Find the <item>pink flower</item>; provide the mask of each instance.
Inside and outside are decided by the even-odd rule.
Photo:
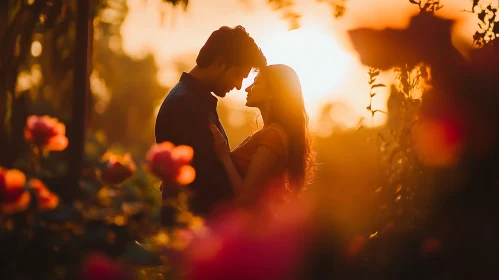
[[[453,118],[422,118],[420,124],[415,130],[416,142],[416,150],[422,161],[428,166],[443,167],[450,166],[458,161],[463,149],[463,129],[461,124]]]
[[[166,183],[177,183],[183,185],[191,183],[195,178],[195,170],[189,164],[192,160],[194,152],[192,148],[184,145],[180,145],[176,147],[170,142],[162,142],[164,143],[157,144],[151,147],[146,156],[148,161],[148,170]]]
[[[49,191],[47,187],[45,186],[41,180],[37,179],[31,179],[29,182],[30,187],[33,189],[37,198],[38,204],[38,209],[42,211],[48,210],[55,209],[59,203],[59,199],[56,195]]]
[[[94,252],[89,254],[86,258],[83,264],[82,273],[81,279],[86,280],[118,280],[131,279],[127,270],[124,266],[117,262],[112,260],[106,255],[102,253],[98,252]]]
[[[355,235],[349,242],[347,246],[345,254],[346,254],[346,258],[351,261],[359,257],[364,248],[366,243],[366,239],[359,235]]]
[[[59,122],[58,119],[47,116],[37,116],[33,115],[28,117],[26,126],[24,132],[26,140],[36,146],[40,148],[45,149],[51,151],[61,151],[65,149],[68,145],[68,140],[65,134],[65,125]]]
[[[275,214],[262,209],[266,206],[248,209],[228,209],[218,213],[207,221],[208,229],[197,236],[189,245],[185,252],[187,279],[195,280],[200,279],[296,279],[303,268],[306,250],[306,241],[309,236],[307,224],[310,220],[310,206],[306,203],[295,201],[275,208]]]
[[[26,177],[21,171],[13,169],[14,170],[8,170],[0,167],[0,205],[2,213],[11,214],[17,212],[23,211],[27,209],[31,200],[30,194],[24,188],[26,181]]]
[[[136,169],[136,166],[131,157],[129,153],[127,153],[123,156],[119,156],[111,153],[106,153],[103,158],[107,161],[106,166],[102,173],[102,179],[106,182],[112,184],[119,184],[132,176]]]

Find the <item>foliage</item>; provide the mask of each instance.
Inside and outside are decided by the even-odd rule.
[[[189,192],[177,180],[192,179],[192,171],[181,158],[190,153],[184,147],[176,151],[168,144],[155,146],[142,161],[153,135],[139,122],[151,117],[151,107],[166,90],[154,82],[157,70],[151,57],[136,61],[125,56],[121,50],[118,30],[127,12],[125,2],[120,0],[99,1],[95,8],[96,20],[93,102],[88,110],[93,112],[86,143],[86,154],[81,184],[84,196],[76,204],[70,204],[57,194],[68,187],[60,179],[65,172],[66,161],[63,142],[62,124],[70,120],[67,105],[71,98],[72,70],[75,10],[73,1],[34,1],[38,3],[61,3],[41,11],[45,19],[18,29],[20,14],[30,18],[37,13],[32,7],[19,5],[9,11],[11,34],[21,34],[20,45],[2,39],[2,67],[8,66],[15,78],[2,76],[2,89],[13,87],[12,81],[35,80],[36,73],[42,72],[42,82],[34,82],[30,88],[20,87],[1,96],[6,101],[2,116],[17,144],[6,168],[0,169],[0,203],[3,207],[0,216],[0,240],[4,246],[0,261],[4,278],[82,278],[94,279],[104,271],[122,279],[133,278],[172,277],[180,275],[180,254],[198,233],[203,233],[196,253],[201,257],[222,246],[224,253],[206,261],[201,258],[198,275],[245,274],[252,256],[259,261],[248,271],[259,278],[287,271],[287,266],[299,270],[295,260],[305,261],[307,279],[353,278],[459,278],[463,270],[471,267],[470,277],[488,276],[495,269],[497,246],[496,212],[498,156],[497,78],[499,55],[495,46],[496,8],[479,9],[478,1],[473,1],[473,10],[481,22],[480,29],[473,39],[480,48],[470,51],[470,60],[464,60],[450,44],[450,21],[432,16],[441,7],[439,1],[410,1],[422,11],[405,30],[358,30],[350,34],[363,62],[369,66],[370,102],[367,108],[372,114],[387,113],[388,120],[386,128],[359,131],[351,134],[320,139],[319,157],[324,159],[342,155],[335,163],[351,164],[347,167],[322,166],[320,178],[330,194],[332,184],[336,191],[327,196],[325,191],[318,194],[325,208],[319,210],[337,217],[349,212],[342,207],[359,203],[364,219],[342,221],[349,230],[324,230],[323,212],[312,218],[306,205],[287,204],[280,212],[284,220],[270,222],[266,228],[254,213],[236,212],[214,221],[213,231],[206,232],[202,220],[188,211]],[[389,86],[391,92],[387,112],[372,107],[377,89],[387,86],[377,81],[380,72],[394,67],[398,78]],[[376,155],[358,139],[378,132],[378,153],[381,163],[376,169],[367,169],[365,163]],[[159,181],[153,174],[170,183],[163,186],[171,196],[165,201],[160,201]],[[33,39],[44,47],[41,56],[28,56]],[[160,207],[172,226],[163,228],[158,225]],[[286,13],[293,10],[293,5],[278,6],[277,1],[269,1],[273,7]],[[347,191],[359,192],[351,201],[342,201]],[[58,116],[61,123],[45,117],[27,117],[33,114]],[[111,93],[107,100],[97,89],[100,84]],[[309,252],[301,252],[303,244],[295,240],[312,244]],[[107,18],[103,15],[107,9],[114,10],[116,17]],[[127,111],[131,99],[137,107],[137,111]],[[315,232],[310,236],[302,236],[304,229]],[[165,1],[170,3],[188,5],[187,1]],[[361,184],[369,184],[370,189],[359,191]],[[237,136],[245,133],[247,119]],[[227,124],[232,115],[221,114]],[[372,203],[379,211],[367,211]],[[18,49],[20,56],[7,57]],[[230,242],[221,244],[219,238],[227,238]],[[357,225],[366,220],[369,225]],[[136,69],[137,75],[127,69]]]
[[[479,30],[477,30],[473,36],[473,43],[480,47],[484,46],[488,44],[492,44],[499,34],[499,24],[496,24],[496,19],[497,7],[493,7],[492,4],[488,4],[485,8],[482,7],[479,0],[475,0],[472,7],[471,12],[477,14]]]
[[[282,18],[289,22],[289,29],[292,30],[299,28],[301,15],[295,8],[295,0],[266,0],[273,9],[278,11],[282,11]],[[322,3],[329,5],[332,11],[333,16],[336,18],[342,17],[345,11],[345,6],[346,0],[316,0],[317,2]]]
[[[467,61],[455,49],[450,42],[450,22],[436,17],[432,14],[441,7],[437,1],[410,1],[421,9],[420,15],[413,17],[408,28],[403,30],[387,29],[383,30],[361,29],[350,31],[351,39],[365,64],[387,70],[394,66],[398,78],[392,86],[389,102],[387,132],[380,134],[380,154],[386,174],[386,183],[376,190],[381,207],[378,216],[378,226],[369,237],[370,241],[365,246],[360,258],[367,260],[359,265],[368,271],[380,271],[384,278],[395,278],[418,274],[422,278],[449,275],[462,276],[463,270],[457,267],[464,263],[479,267],[481,262],[491,261],[494,250],[476,249],[482,252],[480,261],[470,259],[470,244],[480,239],[489,245],[493,239],[486,231],[497,232],[496,225],[490,225],[487,230],[475,229],[472,220],[488,217],[494,206],[488,197],[495,196],[497,175],[497,140],[496,135],[499,119],[491,108],[498,105],[494,92],[498,87],[492,83],[493,76],[499,73],[496,66],[491,67],[487,60],[497,61],[498,53],[492,42],[479,44],[475,35],[474,42],[478,45],[489,45],[481,49],[470,50],[471,59]],[[477,153],[475,140],[493,137],[481,152]],[[371,86],[375,83],[379,70],[375,68],[369,71]],[[458,224],[467,233],[455,232],[449,234]],[[487,163],[481,169],[475,166],[476,162]],[[482,271],[479,275],[492,275],[491,270]],[[484,13],[480,11],[477,16],[483,23]],[[374,115],[375,111],[370,105],[366,108]],[[427,46],[433,46],[430,53]],[[478,255],[474,249],[473,258]]]
[[[152,187],[158,183],[142,169],[138,169],[128,153],[123,156],[107,153],[90,168],[84,169],[82,185],[84,197],[73,205],[62,201],[55,195],[50,182],[56,176],[47,169],[50,158],[50,145],[45,146],[56,138],[65,137],[63,125],[53,118],[31,116],[26,126],[28,140],[32,142],[31,156],[36,159],[32,168],[22,170],[8,170],[0,167],[0,239],[5,249],[2,253],[2,276],[8,279],[21,277],[30,279],[43,278],[75,279],[81,273],[90,273],[82,262],[87,254],[95,250],[104,252],[110,256],[121,256],[123,261],[139,267],[162,266],[161,273],[166,274],[176,273],[174,268],[164,265],[158,255],[161,250],[169,250],[171,255],[186,246],[185,236],[178,235],[179,230],[197,229],[202,226],[202,220],[188,212],[186,189],[180,184],[189,184],[195,177],[189,164],[193,157],[192,149],[182,146],[174,147],[170,142],[152,146],[148,154],[148,169],[159,176],[164,182],[162,187],[173,195],[163,205],[172,209],[175,214],[171,228],[160,229],[157,216],[162,203],[157,200],[159,190]],[[47,127],[56,126],[62,134],[47,134]],[[31,263],[35,257],[39,266],[26,267],[20,264]],[[137,269],[122,269],[116,272],[122,273],[126,270],[132,273],[139,273]],[[35,120],[41,124],[32,124]],[[58,146],[56,150],[64,150]]]

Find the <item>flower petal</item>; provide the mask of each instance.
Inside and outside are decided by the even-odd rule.
[[[193,149],[189,146],[184,145],[180,145],[176,147],[175,147],[172,152],[172,158],[181,165],[183,165],[191,162],[193,158],[194,153]]]
[[[59,202],[59,197],[49,192],[43,196],[39,196],[38,199],[38,208],[43,211],[44,210],[49,210],[54,209],[58,206]]]
[[[17,212],[21,212],[27,209],[28,208],[31,201],[31,196],[28,192],[24,192],[19,198],[19,199],[13,202],[5,203],[3,203],[0,207],[2,212],[6,214],[12,214]]]
[[[10,189],[23,188],[26,183],[26,177],[24,173],[16,169],[12,169],[14,170],[7,170],[4,175],[5,177],[5,184],[7,189]]]
[[[64,124],[62,123],[56,123],[54,127],[54,131],[55,130],[57,134],[64,135],[66,134],[66,129]]]
[[[196,173],[193,167],[189,165],[184,165],[180,170],[179,174],[176,179],[179,184],[185,185],[189,184],[194,181]]]
[[[34,115],[27,117],[27,125],[26,125],[28,129],[32,129],[36,122],[37,123],[39,121],[39,117],[35,115]]]
[[[50,139],[46,147],[48,150],[53,151],[62,151],[67,148],[68,144],[68,138],[64,135],[57,135],[57,136],[50,138]]]

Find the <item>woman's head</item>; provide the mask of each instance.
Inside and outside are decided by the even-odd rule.
[[[308,131],[308,116],[305,109],[301,87],[298,75],[290,66],[279,64],[262,67],[253,84],[246,89],[248,93],[246,106],[259,108],[264,118],[266,123],[275,123],[280,125],[286,132],[289,138],[289,159],[288,180],[289,186],[295,189],[302,187],[307,181],[313,170],[314,164],[314,160],[311,148],[311,138]]]
[[[261,109],[262,113],[265,113],[265,109],[269,104],[279,106],[289,103],[291,105],[303,107],[303,100],[300,81],[295,71],[289,66],[280,64],[276,64],[261,68],[259,73],[256,77],[253,84],[249,86],[246,90],[248,93],[246,105],[249,107],[256,107]]]

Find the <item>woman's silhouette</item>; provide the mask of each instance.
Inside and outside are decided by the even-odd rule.
[[[214,137],[215,149],[218,156],[226,169],[236,196],[236,202],[241,204],[252,205],[262,198],[269,198],[269,194],[274,198],[282,198],[285,191],[297,192],[301,190],[308,181],[313,171],[314,161],[313,153],[311,149],[311,138],[307,127],[308,117],[304,105],[300,81],[295,71],[289,66],[279,64],[267,66],[261,69],[253,84],[245,89],[248,93],[246,106],[259,108],[263,119],[263,128],[247,138],[231,152],[225,139],[215,126],[211,127]]]

